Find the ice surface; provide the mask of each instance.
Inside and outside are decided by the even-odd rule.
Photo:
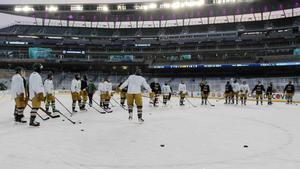
[[[44,122],[37,118],[41,123],[40,127],[36,128],[13,123],[13,111],[14,103],[9,96],[0,98],[0,169],[149,169],[276,169],[300,169],[300,122],[300,107],[295,105],[286,105],[282,103],[276,103],[272,106],[256,106],[253,102],[249,102],[247,106],[224,105],[222,101],[210,100],[217,107],[201,106],[199,98],[190,100],[199,107],[194,108],[187,103],[185,107],[178,107],[178,98],[172,98],[172,103],[165,107],[161,105],[157,108],[149,106],[148,99],[144,100],[144,114],[145,124],[137,123],[136,113],[133,121],[128,121],[128,113],[112,102],[117,107],[113,107],[114,113],[102,115],[90,108],[88,112],[79,112],[71,118],[77,121],[82,120],[82,124],[72,124],[62,118],[49,120]],[[70,108],[71,102],[69,94],[56,96]],[[68,113],[57,103],[57,107],[68,116]],[[28,107],[25,112],[26,120],[28,120],[29,111]],[[161,147],[162,143],[166,147]],[[243,147],[248,144],[248,148]]]

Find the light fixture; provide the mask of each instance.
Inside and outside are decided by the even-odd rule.
[[[15,12],[34,12],[35,11],[33,7],[29,6],[16,6],[14,9]]]
[[[83,5],[71,5],[71,11],[83,11]]]
[[[46,11],[51,12],[57,12],[58,10],[58,6],[57,6],[49,5],[51,6],[46,6]]]

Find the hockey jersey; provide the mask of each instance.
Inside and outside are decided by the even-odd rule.
[[[294,85],[290,84],[289,84],[285,86],[284,91],[285,92],[290,93],[294,93],[295,92],[295,88]]]
[[[233,83],[231,84],[233,92],[239,92],[240,88],[239,90],[240,86],[239,83]]]
[[[44,81],[44,87],[46,95],[47,94],[54,94],[54,89],[53,80],[47,79]]]
[[[25,92],[25,88],[24,81],[21,75],[20,74],[16,74],[12,77],[11,88],[11,92],[12,98],[15,98],[22,93],[25,95],[26,94]]]
[[[76,92],[79,93],[81,89],[81,80],[79,80],[73,79],[71,85],[71,92],[74,93]]]
[[[39,73],[35,72],[31,73],[31,74],[29,78],[29,95],[30,99],[33,99],[37,94],[41,93],[45,94],[42,79]]]
[[[249,85],[247,84],[241,84],[240,87],[240,94],[247,94],[250,90]]]
[[[152,92],[152,90],[149,85],[146,81],[144,77],[136,75],[130,75],[128,78],[120,87],[121,90],[125,88],[127,86],[128,86],[127,93],[130,94],[140,94],[141,92],[141,87],[144,87],[148,92]]]
[[[252,92],[252,94],[255,90],[256,94],[262,94],[265,90],[264,86],[261,84],[257,84],[259,85],[256,85],[254,89],[253,88]]]
[[[187,91],[187,89],[186,84],[182,83],[180,83],[178,89],[179,92],[186,93]]]
[[[171,89],[169,85],[163,85],[162,88],[162,94],[167,95],[169,95],[171,93]]]
[[[99,83],[99,89],[100,93],[102,93],[111,92],[112,90],[112,84],[110,82],[104,81],[106,82],[101,83],[101,87]]]
[[[202,91],[204,94],[208,94],[210,92],[210,88],[209,85],[205,84],[207,85],[204,84],[202,87],[201,93]]]

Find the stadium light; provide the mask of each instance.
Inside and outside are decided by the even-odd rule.
[[[71,5],[71,11],[83,11],[83,5]]]
[[[109,11],[109,7],[106,5],[99,5],[97,8],[98,11],[108,12]]]
[[[14,9],[15,12],[34,12],[35,11],[33,7],[27,6],[16,6]]]
[[[173,9],[177,9],[181,7],[181,3],[179,2],[173,2],[171,6]]]
[[[49,6],[46,6],[46,11],[51,12],[57,12],[58,10],[58,6],[54,6],[53,5]]]
[[[151,3],[148,5],[149,9],[156,9],[157,8],[157,4],[155,3]]]
[[[171,8],[171,4],[169,3],[164,3],[160,5],[160,8],[167,8],[165,9]]]

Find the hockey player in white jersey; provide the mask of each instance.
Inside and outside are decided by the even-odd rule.
[[[236,100],[236,104],[238,104],[239,96],[240,85],[237,81],[236,78],[231,85],[233,90],[232,99],[232,104],[234,104],[234,100]]]
[[[171,89],[169,84],[167,83],[169,82],[165,82],[165,83],[162,87],[163,100],[163,104],[165,104],[166,106],[170,93],[171,93]]]
[[[241,103],[242,105],[246,105],[247,97],[247,96],[250,91],[249,85],[245,82],[247,81],[243,81],[243,82],[240,86],[239,91],[240,89],[240,95]]]
[[[179,102],[180,106],[184,106],[184,100],[187,93],[187,89],[186,85],[183,80],[182,80],[180,84],[179,85],[178,90],[180,97],[180,104]]]
[[[78,105],[80,109],[82,108],[81,99],[82,101],[80,94],[81,88],[81,84],[80,75],[77,73],[76,72],[74,79],[72,80],[71,87],[72,103],[72,109],[73,113],[74,113],[78,112],[76,110],[76,102],[78,102]]]
[[[60,112],[56,109],[55,104],[55,96],[54,89],[53,78],[53,74],[51,73],[49,73],[46,80],[44,82],[44,87],[46,95],[45,106],[47,112],[49,112],[49,109],[50,105],[51,105],[53,113]]]
[[[100,91],[102,95],[103,100],[104,100],[103,104],[103,108],[106,110],[110,109],[109,106],[110,101],[112,93],[112,84],[108,81],[110,80],[106,79],[105,80],[101,89],[100,90]]]
[[[31,74],[29,78],[29,96],[32,102],[32,109],[30,113],[30,121],[29,125],[32,126],[39,126],[40,124],[40,123],[35,121],[36,116],[39,109],[40,109],[41,103],[43,101],[45,101],[45,97],[44,86],[42,80],[42,76],[41,78],[40,74],[43,68],[42,64],[36,63],[33,65],[33,68],[34,72],[32,73]]]
[[[12,97],[15,101],[15,113],[14,111],[15,122],[24,123],[26,123],[26,121],[21,119],[24,117],[24,110],[26,107],[28,100],[28,96],[26,86],[26,81],[24,77],[25,76],[25,72],[23,68],[21,67],[17,67],[16,69],[15,67],[16,73],[17,74],[13,75],[11,85],[11,91]]]
[[[139,122],[143,122],[144,120],[142,117],[142,107],[143,109],[142,93],[141,88],[144,87],[148,92],[152,92],[151,88],[150,87],[146,81],[144,77],[141,76],[141,70],[139,69],[138,68],[135,74],[129,76],[128,78],[120,87],[121,90],[128,86],[127,95],[127,100],[129,116],[129,120],[132,120],[133,116],[133,109],[134,103],[135,103],[137,107],[138,117]]]
[[[107,89],[105,89],[105,85],[104,84],[105,80],[102,78],[98,85],[98,89],[100,96],[100,107],[104,107],[105,97],[105,92],[103,92]]]

